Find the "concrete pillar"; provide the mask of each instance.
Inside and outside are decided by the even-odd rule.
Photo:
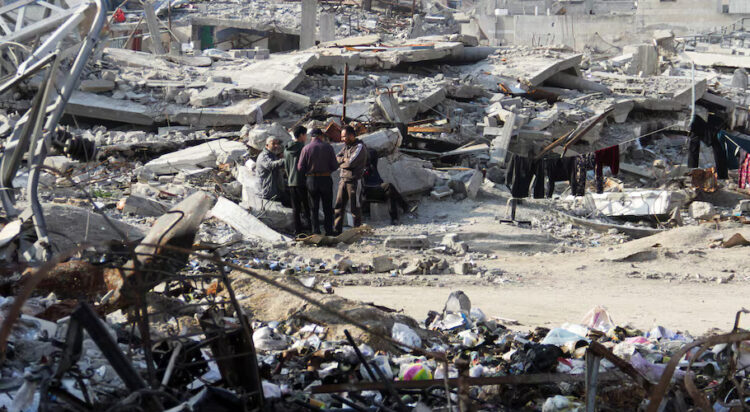
[[[336,32],[335,15],[332,13],[320,13],[319,30],[319,38],[320,42],[325,42],[334,41],[336,37]]]
[[[744,90],[748,88],[748,73],[743,68],[739,68],[735,70],[731,83],[732,87],[738,88]]]
[[[423,20],[421,15],[415,14],[412,20],[412,28],[408,38],[416,38],[424,36],[425,34],[423,27]]]
[[[545,0],[544,3],[544,14],[545,12],[548,16],[549,14],[553,4],[553,0]]]
[[[317,7],[317,0],[302,0],[301,5],[301,22],[300,45],[300,50],[304,50],[314,46],[316,37],[315,33],[316,29]]]

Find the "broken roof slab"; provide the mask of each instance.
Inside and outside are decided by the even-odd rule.
[[[485,62],[480,63],[475,67],[480,71],[509,78],[518,79],[532,86],[538,86],[557,73],[565,71],[574,71],[577,75],[577,70],[582,60],[583,55],[571,52],[543,48],[527,50],[514,48],[502,50],[496,55],[492,56]]]

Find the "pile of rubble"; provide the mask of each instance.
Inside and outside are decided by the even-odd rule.
[[[287,3],[166,1],[108,14],[99,0],[58,6],[19,1],[0,8],[0,22],[18,22],[0,38],[0,136],[5,140],[0,168],[0,198],[5,212],[0,237],[3,270],[0,304],[1,405],[9,410],[245,410],[514,410],[675,409],[731,410],[744,407],[749,334],[735,326],[731,333],[697,338],[660,327],[647,332],[613,321],[604,308],[596,307],[580,323],[522,333],[512,320],[488,317],[460,291],[420,322],[387,307],[350,301],[334,294],[340,285],[445,285],[443,278],[461,276],[480,286],[520,283],[523,277],[485,264],[498,256],[475,247],[456,230],[456,215],[483,202],[507,202],[507,212],[491,217],[501,227],[546,233],[544,249],[556,254],[616,245],[682,227],[709,224],[738,230],[735,236],[713,239],[711,247],[740,248],[750,245],[739,229],[750,223],[750,171],[747,74],[735,58],[716,59],[664,31],[651,43],[628,46],[615,55],[577,52],[564,47],[485,47],[474,37],[459,33],[457,13],[442,4],[386,3],[374,8],[345,3],[324,5],[315,37],[316,2]],[[352,124],[364,144],[379,155],[378,173],[408,199],[440,211],[408,216],[408,230],[387,224],[387,206],[368,203],[368,225],[350,228],[337,236],[292,237],[292,209],[261,197],[255,163],[269,136],[288,143],[291,128],[320,128],[339,152],[341,128]],[[270,50],[284,36],[295,36],[302,50]],[[540,253],[527,242],[507,240],[520,257]]]
[[[346,301],[292,277],[272,278],[263,270],[257,272],[205,256],[191,260],[187,267],[154,288],[139,305],[107,313],[105,324],[96,315],[125,305],[123,299],[138,289],[116,291],[110,300],[94,306],[72,303],[68,295],[76,292],[59,286],[75,274],[86,292],[94,291],[92,266],[84,262],[55,268],[36,288],[59,292],[21,302],[7,297],[3,313],[23,312],[10,330],[3,326],[5,363],[2,368],[6,391],[1,404],[9,410],[122,408],[239,410],[262,406],[270,410],[434,410],[443,408],[563,411],[597,407],[618,410],[678,408],[691,404],[727,411],[741,404],[748,352],[744,343],[750,336],[736,327],[732,333],[701,338],[659,327],[646,332],[615,322],[603,307],[593,308],[580,322],[522,332],[507,328],[513,320],[488,317],[461,291],[451,293],[442,310],[430,311],[423,322],[395,313],[392,309]],[[105,283],[111,280],[105,268]]]

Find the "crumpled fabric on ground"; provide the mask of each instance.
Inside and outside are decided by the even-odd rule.
[[[557,366],[559,358],[563,356],[563,352],[558,346],[541,344],[526,344],[523,349],[516,352],[511,358],[512,363],[522,363],[521,367],[524,373],[544,373],[553,372]]]

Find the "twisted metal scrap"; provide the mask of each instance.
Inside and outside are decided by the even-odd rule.
[[[669,388],[676,368],[683,357],[694,348],[700,348],[693,360],[698,357],[708,348],[720,344],[732,344],[741,342],[746,340],[750,340],[750,332],[732,332],[725,334],[712,336],[708,338],[697,340],[685,346],[679,351],[672,356],[663,373],[659,382],[654,388],[650,395],[647,412],[657,412]],[[706,396],[700,393],[694,383],[691,374],[687,373],[684,379],[684,383],[686,388],[696,404],[703,410],[712,410],[710,403]]]

